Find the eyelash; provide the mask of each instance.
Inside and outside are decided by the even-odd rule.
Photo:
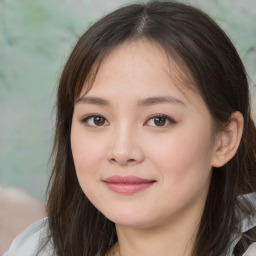
[[[104,121],[105,119],[104,123],[105,123],[106,120],[107,122],[108,122],[106,118],[105,118],[101,115],[97,114],[92,114],[88,115],[80,121],[87,126],[94,127],[99,127],[104,125],[92,125],[88,123],[89,120],[94,118],[98,118],[98,117],[103,119]]]
[[[105,126],[105,122],[107,121],[107,125],[109,125],[109,123],[106,118],[105,119],[102,115],[96,114],[90,114],[81,120],[81,122],[87,126],[94,127],[96,127]],[[172,125],[176,123],[176,121],[172,118],[166,115],[162,114],[155,114],[155,115],[149,118],[144,124],[150,123],[148,122],[151,120],[156,121],[156,118],[162,118],[164,121],[163,125],[152,125],[150,126],[156,127],[164,127]],[[96,125],[90,124],[88,123],[90,119],[92,119],[94,123],[95,119],[93,118],[102,118],[104,122],[102,125]],[[167,125],[165,124],[168,123]],[[149,126],[151,125],[147,125]]]
[[[162,114],[156,114],[154,115],[148,119],[145,123],[147,123],[151,120],[153,120],[154,123],[154,119],[159,118],[161,118],[165,120],[164,124],[162,125],[156,125],[153,127],[164,127],[172,125],[176,123],[176,121],[172,118],[166,115]],[[168,123],[167,125],[165,124]]]

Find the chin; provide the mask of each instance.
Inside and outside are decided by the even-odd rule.
[[[152,226],[158,221],[154,220],[156,219],[145,217],[149,215],[147,214],[142,214],[140,211],[140,215],[136,214],[136,211],[131,212],[133,213],[127,212],[116,212],[115,214],[111,213],[103,214],[104,216],[112,222],[116,224],[116,225],[123,226],[138,228],[144,228]]]

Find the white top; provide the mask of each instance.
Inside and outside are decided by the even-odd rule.
[[[47,228],[48,224],[47,217],[43,219],[36,222],[30,226],[20,235],[14,240],[10,248],[3,256],[53,256],[55,255],[51,241],[47,244],[43,251],[38,254],[38,250],[40,246],[40,242],[47,237]],[[242,231],[243,233],[251,229],[256,226],[256,215],[251,221],[246,218],[242,219]],[[256,242],[253,242],[247,249],[242,256],[256,256]],[[231,245],[229,252],[224,256],[234,256],[233,251],[235,246],[241,237],[236,237]],[[251,201],[256,205],[256,193],[252,193],[241,197],[245,197]]]
[[[54,252],[53,247],[51,242],[47,243],[46,247],[39,254],[38,251],[41,245],[40,243],[42,239],[46,239],[47,237],[47,230],[48,224],[47,217],[45,218],[40,220],[36,222],[29,226],[26,230],[13,240],[13,241],[10,248],[9,249],[3,256],[54,256]]]

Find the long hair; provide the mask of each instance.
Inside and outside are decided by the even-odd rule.
[[[194,81],[212,116],[217,130],[222,129],[228,122],[233,111],[240,111],[244,118],[244,130],[240,145],[234,158],[221,168],[212,168],[212,178],[203,214],[200,224],[193,251],[194,256],[203,256],[207,255],[216,256],[224,254],[228,247],[232,234],[239,232],[237,211],[241,211],[245,216],[249,217],[255,213],[252,205],[246,200],[238,201],[237,197],[243,194],[256,191],[256,151],[256,129],[250,115],[250,108],[247,76],[243,65],[235,48],[228,37],[210,17],[196,8],[183,4],[171,2],[152,1],[144,4],[134,4],[118,9],[98,21],[93,25],[81,36],[68,59],[60,78],[57,96],[57,115],[54,148],[55,161],[48,187],[49,195],[47,207],[49,216],[49,237],[53,242],[56,254],[60,256],[92,256],[97,255],[104,256],[109,248],[117,241],[117,237],[114,224],[103,216],[91,203],[81,189],[76,174],[71,150],[70,141],[71,124],[75,100],[79,95],[85,81],[93,80],[104,57],[113,49],[124,42],[143,39],[156,43],[165,50],[169,58],[174,60],[186,76],[187,69],[192,76]]]

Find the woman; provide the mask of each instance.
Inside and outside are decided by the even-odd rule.
[[[223,255],[254,255],[256,251],[256,220],[255,199],[256,183],[255,160],[256,130],[250,115],[248,85],[244,67],[234,47],[227,36],[207,15],[192,7],[177,3],[155,1],[145,4],[135,4],[120,9],[108,15],[93,25],[79,40],[66,64],[60,79],[57,102],[57,124],[55,138],[55,163],[49,185],[48,218],[34,225],[15,241],[7,255],[87,255],[117,255],[121,256],[152,255],[212,256]]]

